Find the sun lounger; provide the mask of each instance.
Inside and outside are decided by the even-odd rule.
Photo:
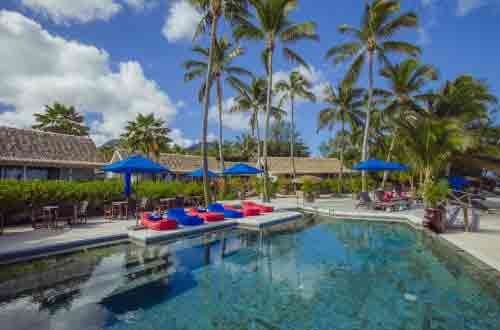
[[[190,215],[197,216],[201,218],[206,222],[214,222],[223,221],[225,217],[223,213],[211,212],[204,209],[196,208],[190,208],[188,211]]]
[[[183,208],[173,208],[168,210],[167,214],[169,219],[175,220],[179,224],[185,226],[196,226],[201,225],[205,222],[200,217],[196,216],[188,215]]]
[[[256,216],[261,214],[261,213],[260,209],[255,207],[245,206],[233,205],[225,204],[224,207],[226,209],[242,212],[245,217],[252,216]]]
[[[268,206],[260,204],[250,201],[245,201],[240,204],[244,207],[251,207],[256,208],[262,213],[270,213],[274,211],[274,209],[272,206]]]
[[[235,219],[244,217],[242,212],[231,209],[226,209],[223,205],[218,203],[213,203],[215,204],[210,204],[208,207],[208,211],[212,212],[221,213],[223,214],[225,218],[231,218]]]
[[[141,224],[147,228],[157,231],[160,231],[173,230],[177,228],[177,223],[175,220],[163,219],[161,217],[157,220],[152,217],[152,213],[150,212],[143,212],[141,216]]]

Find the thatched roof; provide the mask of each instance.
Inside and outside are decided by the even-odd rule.
[[[340,173],[340,161],[333,158],[324,159],[316,158],[303,158],[299,157],[295,159],[297,175],[331,175]],[[170,154],[161,154],[158,161],[163,165],[167,167],[173,172],[181,174],[190,172],[201,167],[201,160],[200,156],[194,155]],[[289,157],[268,157],[270,173],[273,175],[291,175],[291,165]],[[219,164],[217,159],[213,157],[208,157],[209,171],[219,172]],[[125,159],[131,155],[128,152],[120,149],[115,152],[114,161]],[[231,167],[237,163],[232,162],[225,162],[226,168]],[[252,161],[246,164],[256,167],[258,162]],[[345,174],[351,171],[348,169],[344,168]]]
[[[8,165],[25,165],[55,167],[73,167],[77,168],[84,167],[101,167],[104,163],[93,141],[88,137],[81,137],[40,131],[38,130],[13,128],[9,127],[0,127],[0,163]]]

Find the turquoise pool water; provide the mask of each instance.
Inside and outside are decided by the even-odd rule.
[[[500,290],[498,274],[485,270],[456,254],[445,246],[403,225],[321,219],[300,223],[298,228],[290,227],[266,234],[261,244],[257,234],[236,231],[214,234],[198,239],[143,248],[130,244],[101,248],[34,262],[2,267],[0,271],[0,329],[142,329],[311,329],[500,329]]]

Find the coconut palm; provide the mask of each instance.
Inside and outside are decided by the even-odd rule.
[[[212,79],[216,84],[216,93],[218,114],[219,128],[218,140],[219,148],[219,157],[220,171],[224,172],[223,139],[223,85],[222,80],[234,79],[237,75],[245,75],[251,77],[252,73],[240,67],[233,65],[233,61],[238,57],[244,54],[244,49],[238,46],[234,46],[225,36],[215,41],[213,56]],[[200,46],[194,46],[193,51],[204,58],[201,60],[190,60],[183,63],[186,70],[184,77],[185,81],[191,81],[206,74],[208,66],[208,59],[210,51],[208,48],[204,48]],[[203,82],[199,92],[199,100],[202,104],[207,83]]]
[[[287,79],[283,79],[277,82],[275,86],[276,91],[283,94],[282,101],[289,101],[290,107],[290,120],[292,132],[295,132],[295,101],[298,97],[312,102],[316,102],[316,97],[311,90],[312,86],[311,82],[302,74],[298,71],[294,70]],[[296,179],[296,170],[294,154],[295,141],[294,140],[295,134],[290,134],[290,157],[293,179]]]
[[[334,125],[340,122],[341,126],[341,133],[342,138],[340,152],[339,190],[341,193],[343,186],[344,151],[345,151],[347,133],[346,128],[346,123],[353,129],[362,125],[363,112],[362,109],[365,104],[364,99],[365,89],[353,87],[351,83],[344,81],[336,89],[331,85],[325,86],[323,101],[330,106],[320,111],[318,121],[318,130],[328,129],[331,131]]]
[[[266,98],[267,84],[265,79],[255,77],[249,85],[238,79],[232,79],[229,81],[238,94],[235,98],[233,106],[230,108],[230,112],[237,113],[250,113],[250,120],[249,125],[251,129],[252,136],[256,137],[257,143],[257,160],[261,160],[261,141],[260,114],[263,113],[266,105]],[[286,112],[278,106],[272,106],[271,111],[271,119],[280,120],[286,115]],[[260,161],[258,163],[260,167]]]
[[[263,153],[264,169],[264,201],[270,201],[269,190],[269,177],[267,159],[269,130],[272,106],[273,72],[273,58],[277,42],[281,41],[284,44],[283,51],[284,56],[289,60],[297,63],[307,68],[307,65],[301,56],[288,47],[287,45],[304,39],[317,40],[316,28],[316,24],[310,21],[302,23],[294,23],[289,17],[291,12],[298,6],[298,0],[249,0],[249,3],[254,7],[257,20],[255,24],[249,20],[245,19],[240,20],[234,32],[234,36],[238,39],[246,38],[252,40],[259,40],[265,42],[265,48],[262,54],[267,75],[267,87]]]
[[[160,118],[156,118],[153,113],[148,115],[138,114],[135,120],[126,122],[125,133],[121,135],[122,143],[133,152],[140,152],[150,157],[158,158],[161,152],[167,150],[171,141],[169,137],[170,129],[165,126],[165,122]]]
[[[384,95],[388,103],[384,111],[384,113],[393,126],[390,146],[386,158],[388,162],[391,161],[392,154],[398,137],[398,122],[413,120],[419,115],[423,113],[422,105],[422,101],[429,97],[428,93],[422,93],[422,89],[429,81],[438,79],[437,69],[430,65],[423,65],[417,60],[410,58],[398,64],[389,66],[381,70],[381,76],[387,79],[389,86],[389,90],[378,90],[378,93]],[[387,177],[387,172],[385,172],[381,187],[384,188]]]
[[[195,38],[201,34],[208,28],[210,31],[210,46],[208,54],[208,60],[206,72],[205,85],[203,100],[202,131],[201,151],[203,175],[204,199],[207,207],[210,202],[210,190],[208,172],[208,158],[207,147],[208,125],[208,116],[210,103],[209,98],[211,87],[211,83],[213,68],[214,50],[216,46],[218,23],[224,17],[230,22],[234,22],[242,19],[247,15],[246,6],[246,0],[188,0],[190,4],[194,5],[197,9],[201,11],[202,17],[196,29]]]
[[[54,103],[52,106],[46,105],[44,113],[34,113],[36,123],[32,127],[43,131],[80,136],[88,136],[89,132],[89,128],[85,125],[83,116],[77,112],[73,106],[68,107],[59,103]]]
[[[389,0],[374,0],[370,3],[366,3],[361,25],[359,28],[344,24],[339,27],[340,33],[351,36],[353,40],[336,46],[328,50],[326,57],[333,60],[334,65],[348,60],[352,60],[346,76],[346,80],[353,81],[357,81],[360,75],[365,62],[368,62],[368,106],[366,116],[362,152],[362,161],[367,160],[368,156],[368,147],[370,120],[371,113],[373,106],[374,74],[373,75],[375,55],[383,65],[388,65],[389,61],[387,56],[391,53],[402,53],[414,56],[420,54],[420,49],[416,46],[404,41],[396,41],[392,40],[393,36],[403,28],[415,27],[417,24],[417,18],[416,14],[409,12],[397,15],[400,11],[400,2]],[[366,192],[366,173],[363,171],[362,190]]]

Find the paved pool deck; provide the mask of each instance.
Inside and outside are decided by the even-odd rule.
[[[111,241],[124,241],[129,239],[129,227],[135,225],[135,220],[117,220],[111,221],[100,218],[89,219],[88,224],[57,230],[34,230],[29,226],[7,228],[4,235],[0,236],[0,263],[10,262],[31,257],[36,254],[41,256],[63,250],[68,251],[80,249],[84,246],[105,244]],[[424,212],[423,207],[417,207],[407,211],[389,213],[382,211],[370,211],[355,208],[355,202],[350,198],[326,198],[318,199],[313,203],[303,203],[295,198],[280,198],[273,200],[272,205],[279,210],[295,210],[299,208],[339,218],[356,218],[371,221],[387,221],[406,222],[418,228],[420,227]],[[452,231],[439,236],[464,251],[500,272],[500,214],[491,214],[481,213],[480,224],[480,232],[466,233],[462,231]],[[250,221],[254,221],[258,224],[260,220],[256,219]],[[500,202],[500,197],[495,202]]]

